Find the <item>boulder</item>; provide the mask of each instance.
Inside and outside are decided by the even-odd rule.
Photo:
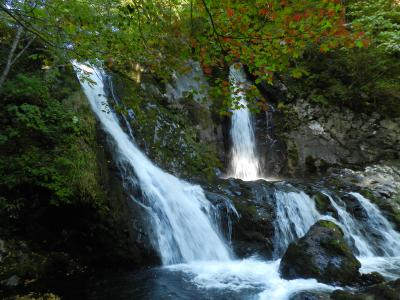
[[[329,284],[351,285],[360,282],[360,275],[359,270],[361,265],[349,248],[344,239],[342,230],[337,225],[329,221],[321,220],[312,226],[306,235],[299,240],[290,244],[281,261],[280,268],[280,272],[283,278],[287,279],[304,278],[314,278],[321,282]]]

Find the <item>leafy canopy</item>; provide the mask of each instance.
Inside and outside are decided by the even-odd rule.
[[[316,45],[322,53],[341,46],[354,47],[363,47],[366,43],[364,36],[351,32],[344,22],[344,8],[340,0],[224,0],[220,1],[204,0],[64,0],[17,0],[1,5],[1,22],[10,28],[21,26],[28,32],[39,37],[46,44],[46,49],[54,55],[54,61],[47,61],[49,68],[55,61],[76,59],[99,63],[106,62],[106,66],[129,77],[135,71],[143,71],[155,74],[158,78],[168,78],[172,70],[185,71],[187,59],[192,59],[200,61],[206,74],[211,74],[213,69],[220,68],[238,61],[247,66],[258,82],[265,80],[272,83],[273,73],[287,71],[296,78],[306,74],[306,70],[296,65],[296,61],[311,44]],[[227,91],[226,83],[221,85],[221,90]]]

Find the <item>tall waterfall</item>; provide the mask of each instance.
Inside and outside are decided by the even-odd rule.
[[[164,265],[185,262],[191,262],[199,260],[207,260],[226,261],[230,260],[230,252],[215,226],[209,217],[209,213],[212,208],[201,187],[189,184],[163,171],[152,163],[139,149],[121,127],[117,117],[108,106],[107,99],[104,95],[103,75],[100,70],[75,63],[75,67],[79,75],[88,77],[95,85],[86,80],[81,80],[81,84],[93,110],[105,131],[114,139],[118,160],[124,162],[125,166],[132,168],[136,176],[143,195],[144,203],[150,210],[156,233],[156,243]]]
[[[229,176],[247,181],[260,179],[260,164],[257,155],[254,130],[250,111],[247,106],[245,91],[247,80],[243,68],[240,64],[235,64],[230,67],[230,82],[232,89],[232,96],[236,102],[242,106],[242,107],[233,111],[231,128],[230,132],[232,140],[231,161]]]

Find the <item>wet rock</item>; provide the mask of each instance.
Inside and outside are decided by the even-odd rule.
[[[18,286],[20,282],[20,278],[16,275],[13,275],[7,279],[3,281],[2,280],[2,284],[6,286],[7,287],[14,287]]]
[[[318,281],[330,284],[337,284],[348,285],[357,283],[360,279],[359,269],[361,266],[360,262],[354,256],[345,242],[343,237],[343,233],[339,227],[332,222],[321,220],[312,226],[307,234],[302,238],[296,242],[290,244],[281,261],[280,268],[281,275],[286,279],[305,278],[316,278]]]
[[[10,299],[17,300],[60,300],[62,299],[58,296],[52,293],[38,294],[40,293],[28,293],[30,294],[22,295],[18,295],[14,297],[5,299],[8,300],[12,300]]]
[[[232,238],[232,245],[235,252],[239,257],[244,257],[257,254],[266,258],[271,258],[273,250],[273,240],[275,232],[274,226],[275,212],[275,208],[274,187],[269,183],[262,180],[251,182],[246,182],[239,180],[229,179],[227,180],[219,180],[212,184],[204,186],[207,198],[213,203],[220,203],[222,198],[226,199],[233,204],[238,213],[238,216],[232,215],[230,217],[232,221],[232,236],[227,238]],[[222,215],[226,219],[226,212],[221,211]]]
[[[324,215],[330,215],[336,218],[337,217],[337,213],[336,209],[332,206],[331,202],[328,196],[318,191],[313,191],[312,199],[315,201],[316,207],[319,212]]]
[[[4,240],[0,239],[0,262],[1,262],[3,258],[6,253],[5,242]]]
[[[290,300],[329,300],[331,299],[329,294],[313,291],[308,291],[304,292],[300,292],[291,297]]]
[[[362,285],[368,286],[385,282],[385,279],[380,273],[376,272],[371,272],[373,273],[363,274],[361,276]]]
[[[348,291],[340,290],[335,290],[331,295],[331,299],[334,300],[374,300],[374,298],[371,299],[371,298],[366,295],[360,294],[356,294]]]
[[[389,282],[385,282],[378,284],[362,289],[358,292],[354,292],[339,290],[334,291],[331,295],[332,300],[400,300],[400,279]]]
[[[349,169],[333,170],[328,179],[327,183],[337,188],[348,192],[351,191],[357,191],[380,208],[391,222],[395,224],[397,230],[400,230],[400,161],[390,161],[382,163],[368,166],[361,170],[356,171]],[[346,203],[355,215],[358,218],[362,217],[362,213],[357,207],[357,201],[353,201],[350,197],[345,197]]]

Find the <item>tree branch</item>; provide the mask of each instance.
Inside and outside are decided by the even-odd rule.
[[[28,42],[25,46],[14,58],[11,63],[11,65],[13,65],[25,51],[26,51],[36,38],[36,36],[33,36]]]

